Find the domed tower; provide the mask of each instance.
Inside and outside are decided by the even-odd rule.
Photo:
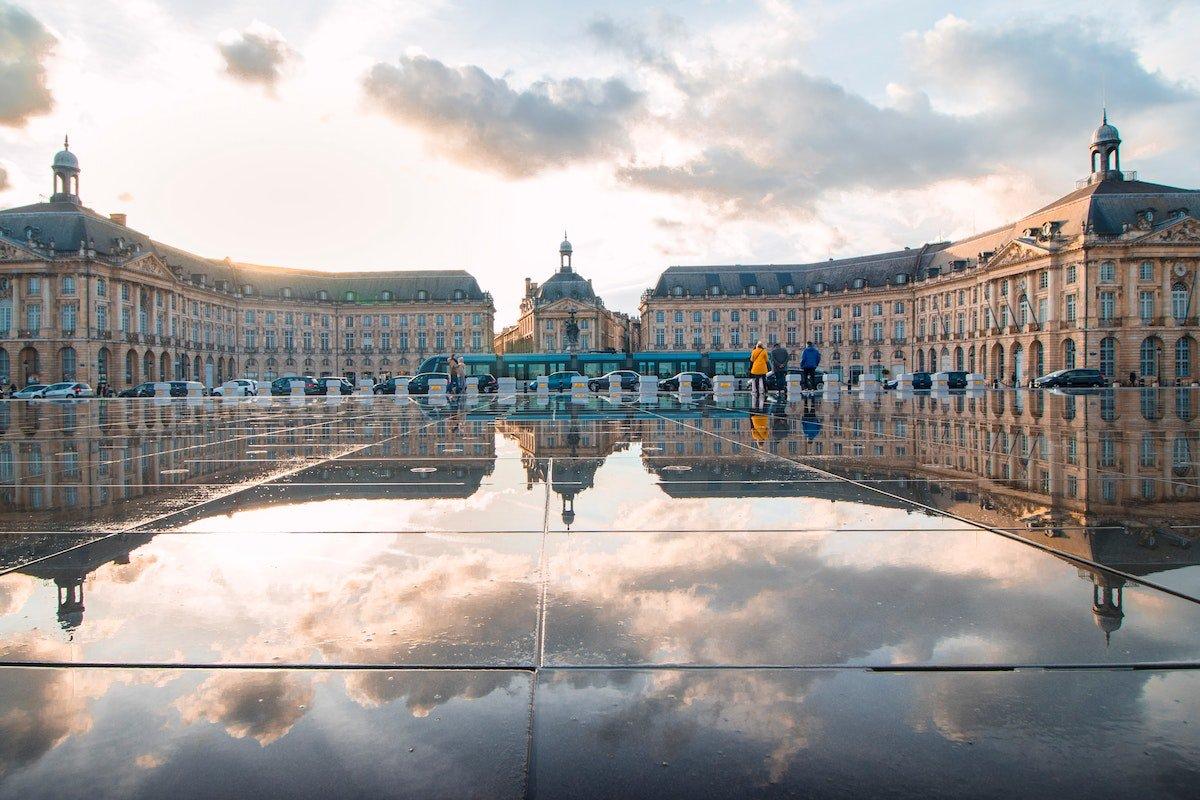
[[[567,234],[564,230],[564,238],[560,245],[559,254],[560,252],[560,271],[566,273],[572,272],[572,267],[571,262],[573,251],[572,245],[567,238]]]
[[[1123,590],[1124,580],[1116,577],[1100,573],[1092,573],[1093,589],[1092,611],[1094,623],[1105,635],[1106,647],[1112,634],[1121,627],[1123,620]]]
[[[1119,149],[1121,141],[1117,129],[1108,122],[1105,108],[1102,118],[1102,123],[1094,132],[1090,146],[1092,182],[1104,180],[1122,180],[1123,176],[1120,166],[1120,158]]]
[[[66,202],[81,205],[79,194],[79,175],[80,171],[78,159],[69,149],[69,139],[64,136],[64,149],[55,155],[52,166],[54,186],[51,202]]]

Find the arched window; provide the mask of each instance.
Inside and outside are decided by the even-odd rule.
[[[1044,354],[1043,346],[1040,341],[1034,340],[1030,346],[1030,352],[1031,362],[1030,369],[1033,377],[1038,377],[1045,373]]]
[[[1068,339],[1063,342],[1063,367],[1067,369],[1074,369],[1076,366],[1076,342],[1072,339]]]
[[[925,358],[923,350],[917,350],[917,372],[925,372]]]
[[[1106,379],[1112,379],[1116,374],[1116,339],[1110,336],[1101,340],[1099,354],[1100,362],[1099,367],[1102,374]]]
[[[134,384],[136,363],[136,353],[132,350],[127,353],[125,367],[125,374],[124,378],[126,385],[132,386]]]
[[[1184,336],[1177,340],[1175,347],[1175,377],[1179,379],[1184,379],[1190,376],[1192,369],[1192,339],[1188,336]]]
[[[963,371],[965,368],[964,350],[960,346],[955,348],[954,355],[955,371]]]
[[[1171,302],[1172,314],[1176,321],[1181,322],[1187,318],[1188,314],[1188,291],[1186,286],[1180,283],[1178,283],[1172,286],[1171,295]]]
[[[107,381],[109,370],[109,352],[107,348],[101,348],[97,355],[97,381]],[[1,379],[7,381],[7,376]],[[7,375],[7,371],[3,374]]]
[[[1157,378],[1159,371],[1158,366],[1159,352],[1160,350],[1158,337],[1148,337],[1140,344],[1139,359],[1140,373],[1142,377],[1149,378]]]

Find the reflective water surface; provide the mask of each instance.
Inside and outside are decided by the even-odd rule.
[[[0,797],[59,796],[86,781],[98,797],[218,795],[480,797],[991,795],[1136,792],[1140,796],[1188,796],[1200,774],[1200,390],[1124,390],[1074,395],[1037,392],[777,399],[756,409],[744,395],[730,400],[491,397],[439,406],[390,398],[0,403]]]

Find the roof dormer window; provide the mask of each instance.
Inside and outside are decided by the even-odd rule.
[[[721,295],[721,287],[717,285],[713,285],[710,290],[710,294],[715,297]]]
[[[852,283],[852,289],[861,289],[865,287],[865,280],[861,278],[855,278]]]
[[[243,295],[249,296],[254,294],[254,289],[253,285],[249,284],[243,284],[242,291]]]
[[[788,295],[795,295],[795,288],[794,284],[789,284],[784,285],[784,293]]]
[[[355,302],[355,293],[352,291],[346,291],[344,295],[344,300],[347,302]]]
[[[746,293],[749,295],[758,295],[758,288],[756,284],[749,284],[746,288]]]
[[[418,290],[416,294],[416,299],[419,301],[428,301],[428,292],[425,290]]]
[[[462,290],[458,290],[456,289],[453,294],[453,299],[456,301],[460,301],[464,299],[464,294]]]
[[[292,288],[288,287],[283,287],[281,291],[282,297],[286,299],[291,299],[293,296]]]
[[[684,293],[684,289],[681,285],[677,285],[673,287],[672,293],[676,297],[682,297]]]
[[[897,285],[902,285],[907,284],[909,277],[907,273],[899,273],[894,276],[894,283]]]
[[[329,294],[327,290],[319,290],[317,293],[318,300],[325,301],[329,300]]]
[[[817,294],[825,293],[826,289],[826,284],[823,282],[818,282],[813,285],[813,292]]]
[[[384,290],[381,292],[380,299],[383,301],[391,301],[393,298],[393,293],[389,290]]]

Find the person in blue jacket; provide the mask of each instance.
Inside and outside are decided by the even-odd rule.
[[[804,389],[809,390],[814,390],[818,388],[816,385],[816,370],[820,363],[821,357],[819,351],[810,340],[802,352],[800,362],[800,367],[802,375],[802,384]]]

